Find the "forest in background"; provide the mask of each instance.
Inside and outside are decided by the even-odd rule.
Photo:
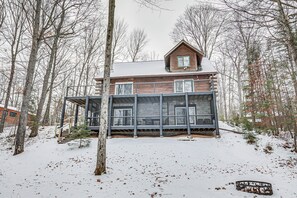
[[[170,34],[174,43],[184,39],[195,46],[214,62],[219,73],[218,88],[218,107],[221,120],[230,121],[237,125],[241,124],[248,129],[258,128],[278,136],[283,131],[288,131],[296,139],[297,128],[296,124],[297,90],[297,28],[296,24],[297,8],[296,0],[224,0],[219,3],[209,4],[198,0],[196,5],[189,6],[178,19]],[[32,89],[27,97],[29,101],[27,110],[39,119],[33,126],[46,125],[53,125],[60,121],[60,115],[64,96],[68,86],[75,86],[74,91],[78,94],[94,92],[94,83],[93,79],[101,70],[103,64],[107,21],[107,6],[96,0],[77,0],[41,1],[38,24],[36,21],[37,5],[35,1],[15,0],[0,0],[0,103],[21,109],[24,93],[27,86],[28,70],[33,76],[29,79]],[[116,19],[114,29],[112,53],[112,62],[126,61],[153,60],[163,56],[152,52],[148,53],[144,49],[149,39],[143,29],[129,29],[129,24],[122,19]],[[32,60],[32,41],[35,37],[36,65],[29,70],[28,66]],[[71,106],[67,112],[69,117],[75,111]],[[85,85],[89,89],[82,89]]]

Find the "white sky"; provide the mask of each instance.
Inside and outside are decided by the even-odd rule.
[[[195,0],[176,0],[166,1],[161,6],[171,11],[163,10],[153,10],[149,8],[140,5],[133,0],[116,0],[116,16],[122,18],[126,21],[129,26],[129,32],[135,28],[139,28],[144,29],[148,37],[149,41],[145,50],[145,51],[149,53],[155,51],[159,55],[158,59],[162,59],[165,54],[175,45],[169,35],[172,30],[177,19],[184,11],[187,6],[198,2]]]

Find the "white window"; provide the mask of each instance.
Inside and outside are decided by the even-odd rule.
[[[190,65],[190,56],[179,56],[177,57],[178,61],[178,67],[189,67]]]
[[[193,92],[194,88],[194,81],[192,80],[176,80],[175,79],[174,84],[175,93],[192,92]]]
[[[133,94],[133,83],[123,83],[119,84],[116,84],[115,87],[115,94],[118,95],[129,95]]]

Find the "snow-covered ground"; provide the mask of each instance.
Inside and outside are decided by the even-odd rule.
[[[10,129],[0,136],[0,197],[6,198],[61,197],[82,198],[87,197],[118,198],[133,197],[139,198],[146,197],[174,197],[178,198],[187,197],[203,198],[254,197],[256,195],[237,191],[234,186],[235,180],[258,180],[272,183],[275,197],[293,198],[297,197],[297,170],[296,159],[297,155],[281,147],[283,141],[266,136],[259,136],[259,146],[256,150],[254,145],[247,145],[241,135],[228,132],[221,132],[221,138],[197,138],[193,141],[179,141],[181,138],[115,138],[107,140],[107,174],[100,176],[94,176],[93,172],[95,166],[97,142],[95,138],[91,140],[90,147],[78,149],[70,147],[66,144],[59,145],[53,137],[54,127],[47,127],[41,131],[39,136],[34,139],[27,140],[25,152],[17,156],[12,156],[12,151],[6,137]],[[273,154],[264,154],[263,149],[269,141],[273,144]]]

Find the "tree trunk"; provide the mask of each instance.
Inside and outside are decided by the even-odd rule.
[[[19,10],[14,13],[16,14],[14,22],[14,30],[12,30],[12,42],[10,46],[11,62],[11,67],[9,79],[4,106],[4,107],[0,123],[0,133],[2,133],[4,128],[6,117],[7,117],[9,101],[11,93],[11,89],[13,94],[15,91],[15,86],[12,87],[14,76],[16,64],[16,59],[19,52],[20,52],[19,48],[21,40],[22,32],[24,26],[21,19],[22,19],[22,11],[19,11]],[[12,6],[10,8],[11,11],[15,11]],[[13,100],[11,100],[11,104],[13,107]]]
[[[15,66],[15,62],[16,58],[14,55],[12,58],[11,69],[10,73],[9,82],[7,90],[6,98],[5,99],[4,108],[2,114],[0,125],[0,133],[2,133],[4,128],[6,118],[8,111],[8,105],[11,91],[13,79],[14,78]]]
[[[26,130],[27,121],[28,117],[28,108],[32,90],[33,84],[33,77],[34,75],[36,62],[37,58],[38,50],[40,43],[39,31],[40,27],[40,20],[41,10],[42,0],[36,0],[35,17],[34,15],[33,25],[33,29],[32,44],[29,61],[27,71],[26,81],[23,96],[21,111],[19,119],[18,127],[16,135],[15,146],[14,155],[21,154],[24,150],[24,142]]]
[[[49,92],[48,101],[45,113],[43,119],[43,125],[48,125],[52,124],[50,122],[50,109],[52,100],[52,96],[54,83],[56,72],[55,73],[56,69],[56,65],[57,55],[56,53],[55,56],[53,66],[51,80],[49,88]]]
[[[106,172],[106,141],[108,122],[108,104],[109,100],[110,80],[110,74],[111,58],[112,42],[113,34],[114,20],[115,4],[115,0],[109,0],[109,7],[108,22],[106,42],[105,57],[104,72],[103,87],[103,91],[101,104],[100,121],[99,135],[98,136],[97,158],[95,172],[94,170],[95,175],[100,175]]]
[[[65,11],[64,6],[65,2],[64,0],[63,5],[62,12],[60,21],[57,28],[55,38],[54,36],[54,41],[51,50],[50,59],[47,67],[45,76],[44,77],[42,91],[40,100],[38,104],[38,106],[35,123],[34,124],[33,126],[29,137],[36,137],[38,134],[38,130],[40,122],[44,104],[46,99],[46,96],[48,88],[48,84],[51,72],[54,64],[55,56],[56,53],[58,49],[58,43],[60,36],[60,31],[61,31],[65,16]]]

